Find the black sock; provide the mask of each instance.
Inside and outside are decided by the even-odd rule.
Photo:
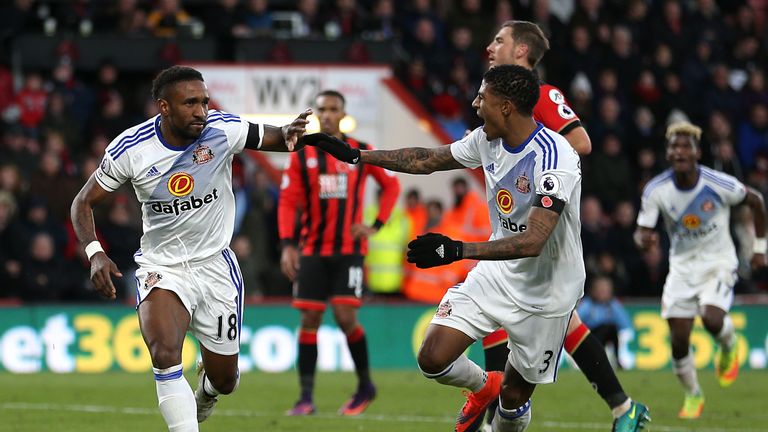
[[[593,334],[589,333],[570,355],[574,360],[593,387],[611,408],[618,406],[625,402],[628,398],[621,386],[616,375],[609,362],[604,348],[597,338]]]
[[[504,371],[508,358],[509,350],[505,342],[491,347],[485,348],[484,352],[485,360],[485,371]]]
[[[366,338],[362,326],[358,326],[347,335],[347,340],[350,353],[354,362],[359,382],[358,387],[360,389],[365,387],[371,384],[369,368],[369,361]]]
[[[300,331],[298,350],[298,369],[302,400],[312,400],[315,374],[318,353],[317,344],[317,334],[315,333]]]

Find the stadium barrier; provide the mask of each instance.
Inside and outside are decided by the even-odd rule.
[[[32,306],[0,308],[0,371],[16,373],[57,372],[97,373],[110,371],[147,372],[151,369],[149,356],[141,337],[135,312],[132,307],[87,305],[83,306]],[[360,319],[366,330],[371,353],[371,365],[376,368],[410,369],[416,367],[415,354],[434,311],[433,307],[421,305],[368,305],[361,310]],[[286,305],[247,306],[240,337],[241,343],[241,371],[281,372],[293,368],[296,357],[296,331],[299,318],[297,311]],[[671,367],[667,323],[658,315],[658,305],[631,305],[626,307],[632,318],[636,334],[628,346],[634,369],[657,370]],[[768,346],[768,306],[737,306],[731,314],[738,332],[740,356],[744,368],[765,369]],[[347,350],[345,337],[334,325],[322,325],[319,334],[318,369],[323,370],[353,370],[352,360]],[[691,337],[697,368],[712,368],[717,346],[698,321]],[[193,337],[187,335],[183,358],[185,368],[192,369],[200,352]],[[472,359],[483,361],[480,346],[473,346],[468,353]],[[324,322],[333,323],[329,311]]]

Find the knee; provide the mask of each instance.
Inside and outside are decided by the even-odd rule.
[[[672,355],[674,359],[679,359],[683,358],[688,355],[689,351],[689,338],[685,335],[675,335],[671,335],[671,339]]]
[[[719,334],[722,329],[723,323],[723,316],[715,316],[706,314],[702,316],[702,322],[704,327],[710,334],[715,335]]]
[[[181,363],[181,347],[177,347],[162,341],[159,341],[149,344],[149,350],[152,360],[154,366],[160,369],[165,369]]]
[[[233,393],[237,388],[239,384],[239,373],[235,372],[235,373],[224,376],[217,377],[207,376],[210,381],[212,386],[221,394],[225,394],[225,395]]]
[[[344,310],[334,309],[334,317],[335,321],[339,327],[345,334],[349,334],[357,325],[357,316],[356,311],[352,310]]]
[[[307,310],[301,312],[301,327],[307,329],[315,329],[319,328],[322,321],[323,311],[305,311]]]
[[[420,349],[417,357],[418,365],[423,374],[429,378],[434,378],[429,375],[435,375],[445,370],[449,366],[450,362],[446,359],[442,358],[435,350],[424,344]]]

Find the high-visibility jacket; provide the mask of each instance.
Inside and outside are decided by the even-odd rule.
[[[405,212],[398,207],[395,207],[386,223],[377,232],[368,238],[368,252],[364,261],[366,269],[367,286],[373,293],[395,293],[401,291],[404,275],[404,267],[407,245],[410,240],[411,226],[410,221]],[[379,211],[377,205],[370,205],[365,210],[365,220],[370,221],[374,220]]]

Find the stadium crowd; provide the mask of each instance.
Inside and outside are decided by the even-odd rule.
[[[204,33],[218,38],[218,58],[237,61],[228,42],[236,38],[271,37],[275,31],[274,12],[297,12],[302,22],[296,37],[390,41],[398,47],[398,60],[392,65],[400,80],[455,139],[480,123],[470,105],[487,64],[485,48],[499,24],[512,18],[534,21],[546,31],[552,45],[539,71],[541,78],[562,89],[592,138],[594,149],[583,161],[582,237],[589,274],[610,277],[617,296],[660,296],[667,268],[666,245],[640,254],[632,241],[640,192],[647,181],[665,168],[664,128],[672,119],[686,118],[703,127],[703,163],[733,175],[768,196],[768,90],[765,67],[768,63],[768,3],[760,1],[536,0],[482,2],[478,0],[301,0],[296,2],[258,0],[176,1],[52,2],[17,0],[0,8],[0,114],[0,300],[31,302],[95,300],[88,278],[88,265],[69,222],[69,206],[76,192],[97,166],[109,142],[121,131],[157,113],[146,83],[155,70],[140,77],[126,75],[107,58],[93,75],[77,69],[77,54],[63,43],[53,70],[12,69],[8,47],[19,34],[70,31],[172,37]],[[234,172],[238,210],[232,247],[239,259],[249,291],[259,296],[290,295],[289,284],[280,273],[276,221],[277,185],[249,158],[238,158]],[[123,191],[95,213],[104,246],[125,275],[121,296],[129,302],[133,298],[130,271],[141,233],[139,210],[129,191]],[[748,260],[751,253],[751,216],[746,208],[733,213],[732,231],[740,253],[742,281],[736,292],[754,292],[767,289],[765,275],[750,275]],[[430,202],[429,227],[439,225],[440,210],[461,206],[458,199],[453,203]],[[293,54],[278,43],[263,61],[290,62]],[[358,63],[369,58],[362,45],[348,53],[348,61]],[[168,63],[179,60],[177,52],[161,52]]]

